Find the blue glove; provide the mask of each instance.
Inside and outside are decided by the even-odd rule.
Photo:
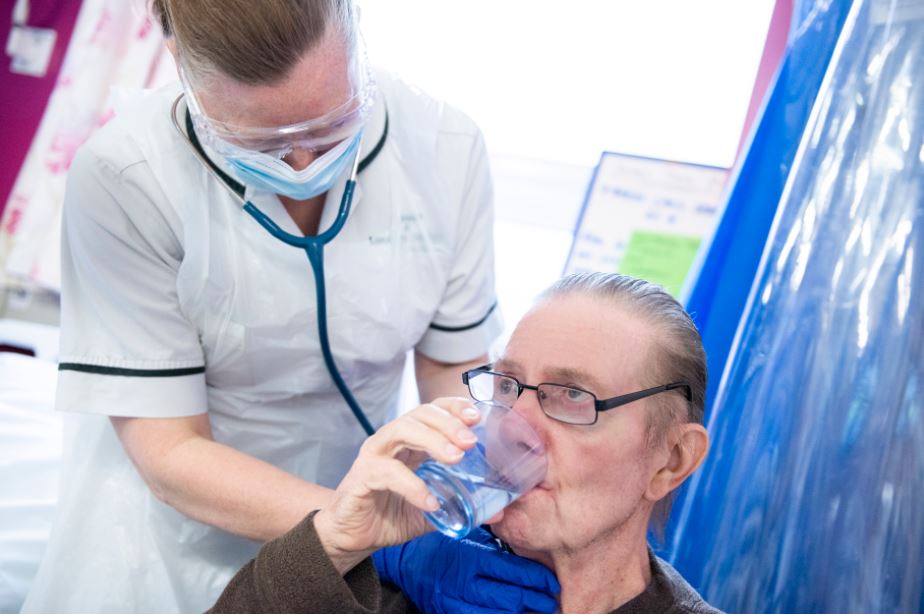
[[[478,528],[463,539],[458,540],[433,532],[401,545],[385,548],[374,553],[372,559],[381,579],[397,586],[424,613],[444,614],[530,611],[553,614],[558,608],[556,596],[560,591],[560,585],[552,572],[542,565],[502,550],[493,536],[484,529]]]

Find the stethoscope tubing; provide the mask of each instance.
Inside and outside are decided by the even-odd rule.
[[[326,287],[323,262],[324,246],[331,242],[340,232],[349,216],[356,184],[362,143],[361,136],[349,179],[346,182],[335,221],[329,228],[315,236],[301,236],[286,232],[267,215],[252,203],[227,185],[224,179],[216,172],[211,163],[191,142],[179,125],[176,115],[178,104],[182,98],[182,94],[174,101],[171,111],[171,118],[176,128],[185,139],[195,154],[213,176],[215,176],[242,205],[244,210],[270,234],[278,240],[291,246],[303,249],[307,256],[314,275],[316,294],[318,335],[324,363],[335,385],[357,420],[367,435],[375,434],[375,430],[344,380],[337,366],[332,353],[328,333],[326,303]]]

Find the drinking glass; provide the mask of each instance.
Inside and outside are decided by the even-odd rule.
[[[436,529],[453,538],[463,537],[538,484],[545,478],[547,464],[545,450],[540,438],[525,419],[507,406],[491,401],[479,401],[474,404],[481,413],[481,420],[471,428],[477,438],[475,446],[467,451],[458,464],[444,464],[430,459],[421,464],[416,473],[426,484],[441,506],[437,511],[424,513],[428,520]]]

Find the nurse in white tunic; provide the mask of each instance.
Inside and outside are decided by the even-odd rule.
[[[471,120],[382,72],[368,70],[359,42],[354,8],[348,0],[159,0],[154,2],[185,80],[150,95],[101,129],[79,152],[70,171],[64,214],[62,332],[57,405],[68,414],[61,500],[51,541],[23,611],[28,612],[192,612],[207,609],[236,570],[254,555],[262,542],[279,536],[327,502],[365,437],[363,418],[374,429],[394,413],[406,352],[414,350],[420,398],[465,394],[458,374],[485,361],[489,345],[502,328],[494,293],[491,186],[484,144]],[[529,584],[491,559],[514,555],[473,547],[481,555],[459,565],[459,543],[448,543],[444,558],[439,543],[423,561],[401,560],[403,589],[441,612],[466,607],[466,597],[412,584],[433,584],[443,563],[508,584]],[[323,249],[323,270],[310,267],[305,251],[276,239],[243,209],[244,201],[291,237],[312,237],[331,228],[343,213],[342,197],[354,168],[358,174],[348,213],[338,233]],[[318,309],[325,307],[331,360],[325,361],[318,330]],[[541,568],[529,570],[545,588],[550,584]],[[317,271],[326,285],[326,301],[317,295]]]

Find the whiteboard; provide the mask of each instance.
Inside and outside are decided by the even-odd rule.
[[[599,271],[620,272],[661,284],[677,297],[702,240],[712,232],[724,194],[729,169],[608,152],[604,152],[591,180],[575,229],[573,242],[564,273]]]

